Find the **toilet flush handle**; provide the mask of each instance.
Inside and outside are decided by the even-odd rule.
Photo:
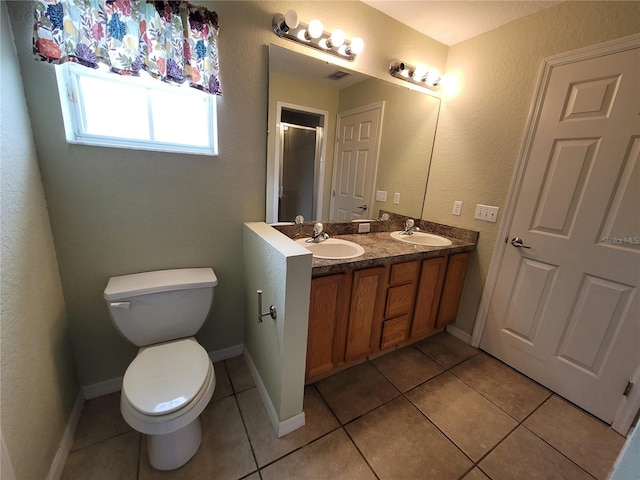
[[[131,302],[126,301],[124,302],[111,302],[110,305],[112,308],[129,309],[130,307]]]

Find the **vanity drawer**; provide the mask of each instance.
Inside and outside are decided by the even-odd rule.
[[[394,287],[388,288],[384,318],[392,318],[400,315],[407,314],[412,312],[414,303],[416,286],[414,283]]]
[[[382,350],[405,341],[408,337],[409,330],[411,319],[409,314],[383,321],[382,337],[381,340],[380,349]]]
[[[395,286],[410,283],[415,283],[418,277],[420,262],[416,260],[416,261],[407,262],[391,265],[390,273],[389,286]]]

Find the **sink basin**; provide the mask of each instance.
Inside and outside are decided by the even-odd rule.
[[[452,244],[451,240],[441,236],[423,232],[415,232],[411,235],[402,235],[400,231],[397,231],[390,234],[393,239],[413,244],[425,246],[447,246]]]
[[[356,243],[345,240],[333,238],[329,238],[326,240],[319,243],[306,243],[307,238],[303,238],[295,241],[300,244],[312,252],[313,256],[314,257],[322,259],[348,259],[360,256],[365,252],[364,248]]]

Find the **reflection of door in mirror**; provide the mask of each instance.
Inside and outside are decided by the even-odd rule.
[[[345,221],[368,218],[372,214],[368,211],[373,203],[372,195],[375,186],[378,157],[378,147],[380,140],[380,131],[382,120],[383,102],[377,103],[339,114],[337,123],[336,154],[334,162],[334,173],[332,189],[331,215],[330,220]]]
[[[314,178],[320,161],[320,147],[322,135],[322,127],[318,125],[314,128],[283,122],[280,125],[281,159],[279,199],[279,208],[278,217],[280,221],[291,220],[300,215],[309,219],[316,218],[316,206]],[[320,117],[315,116],[319,123]]]

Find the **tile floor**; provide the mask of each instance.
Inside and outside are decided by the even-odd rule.
[[[144,436],[130,429],[119,414],[119,393],[90,400],[85,405],[62,479],[245,479],[250,480],[335,479],[428,479],[606,479],[625,440],[606,425],[484,353],[444,333],[351,368],[306,388],[304,404],[306,426],[277,440],[242,356],[215,364],[217,385],[214,397],[202,416],[204,436],[199,452],[183,468],[168,472],[155,471],[148,463]]]

